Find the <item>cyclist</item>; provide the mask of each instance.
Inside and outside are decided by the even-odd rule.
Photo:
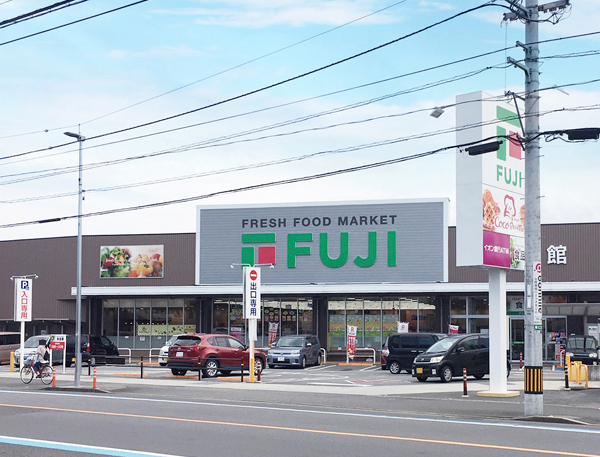
[[[48,351],[46,344],[46,340],[40,338],[39,343],[34,354],[36,358],[33,368],[35,373],[39,378],[39,375],[42,363],[45,361],[45,356]]]

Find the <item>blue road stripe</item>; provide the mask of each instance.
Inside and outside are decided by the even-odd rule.
[[[139,451],[128,450],[86,445],[59,442],[43,440],[3,436],[0,435],[0,443],[27,446],[47,449],[51,449],[75,452],[80,452],[101,455],[125,457],[138,457],[142,456],[149,457],[181,457],[170,454],[163,454]]]

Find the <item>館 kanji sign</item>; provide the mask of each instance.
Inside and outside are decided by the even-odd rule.
[[[32,321],[32,287],[33,279],[15,278],[14,282],[15,284],[14,307],[14,321],[27,322]]]

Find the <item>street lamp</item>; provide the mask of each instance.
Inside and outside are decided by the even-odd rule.
[[[64,132],[65,135],[76,139],[79,143],[78,188],[78,218],[77,253],[77,270],[76,293],[76,332],[75,355],[76,358],[74,383],[75,387],[80,387],[80,381],[82,360],[81,351],[81,295],[82,273],[82,205],[83,198],[82,185],[82,142],[86,139],[82,135],[70,132]]]

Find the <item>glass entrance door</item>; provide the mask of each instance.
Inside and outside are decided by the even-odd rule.
[[[544,362],[560,362],[560,357],[561,345],[564,345],[567,333],[565,316],[543,317],[542,325],[542,356]],[[510,355],[511,361],[515,362],[519,361],[521,352],[524,354],[524,317],[520,316],[510,318]]]

